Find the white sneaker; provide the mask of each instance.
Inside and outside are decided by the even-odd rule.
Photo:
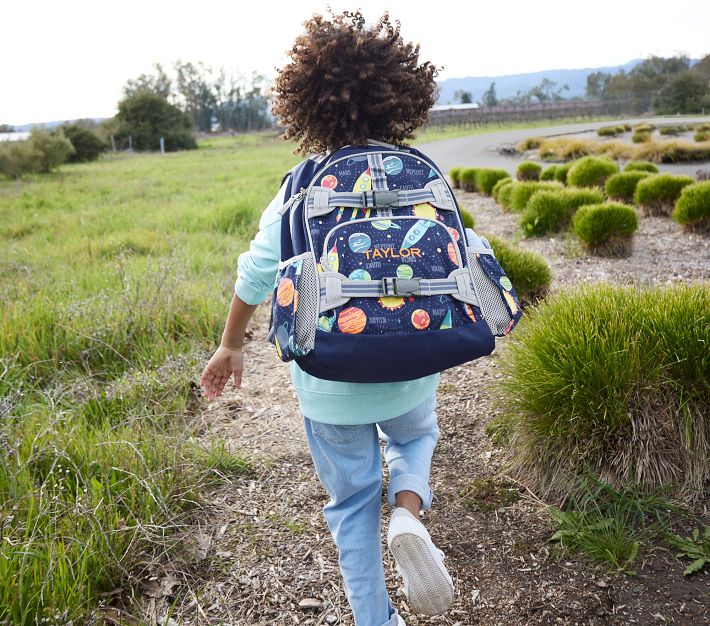
[[[405,595],[413,612],[428,615],[439,615],[448,610],[453,603],[454,587],[452,579],[443,563],[444,553],[434,545],[428,532],[421,522],[403,507],[396,507],[390,520],[387,537],[388,546],[397,563],[395,569],[403,578]]]

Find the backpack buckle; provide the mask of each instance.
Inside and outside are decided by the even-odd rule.
[[[392,277],[386,277],[382,279],[382,286],[383,296],[407,296],[420,295],[421,291],[420,278],[405,279]]]
[[[371,194],[372,204],[372,208],[383,207],[398,207],[398,193],[395,191],[370,191],[368,192],[364,192],[365,202],[365,207],[368,208],[369,193]]]

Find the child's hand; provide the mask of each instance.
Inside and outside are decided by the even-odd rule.
[[[240,388],[243,368],[243,355],[241,349],[231,349],[221,345],[211,358],[203,371],[200,380],[200,385],[202,388],[202,395],[207,396],[208,402],[220,396],[225,385],[233,373],[234,379],[234,388]]]

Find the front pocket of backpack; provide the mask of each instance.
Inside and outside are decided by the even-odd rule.
[[[468,246],[466,250],[469,267],[480,304],[482,314],[492,333],[496,336],[503,336],[510,332],[521,316],[521,311],[518,297],[511,282],[498,262],[492,254],[478,251]]]
[[[272,299],[271,326],[267,339],[275,345],[279,358],[285,362],[306,354],[313,349],[316,331],[319,292],[315,264],[310,252],[281,262]]]

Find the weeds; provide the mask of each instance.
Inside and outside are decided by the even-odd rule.
[[[667,534],[667,541],[673,547],[679,550],[676,557],[691,559],[692,562],[687,566],[683,573],[687,576],[701,571],[710,565],[710,526],[704,526],[702,536],[698,528],[694,529],[690,537],[684,538],[672,533]]]

